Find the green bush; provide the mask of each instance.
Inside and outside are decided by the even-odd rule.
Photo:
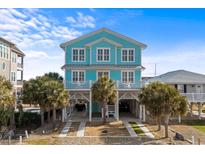
[[[18,128],[22,128],[26,127],[31,128],[36,127],[36,128],[40,126],[41,122],[41,120],[40,115],[36,113],[24,112],[21,114],[18,112],[19,113],[15,113],[15,119],[16,127]]]

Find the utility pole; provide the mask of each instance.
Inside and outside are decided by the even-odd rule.
[[[157,73],[156,66],[156,62],[155,65],[155,70],[154,74],[155,72],[155,78]]]

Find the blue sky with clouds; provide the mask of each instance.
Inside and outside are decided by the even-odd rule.
[[[49,71],[54,71],[63,74],[62,70],[60,68],[64,63],[64,57],[63,52],[59,47],[60,43],[73,39],[79,36],[100,28],[106,27],[125,35],[133,38],[148,45],[148,48],[143,51],[142,61],[146,69],[143,73],[144,76],[150,76],[154,75],[154,64],[157,63],[157,74],[165,73],[165,72],[178,69],[185,69],[205,74],[205,46],[205,9],[0,9],[0,36],[4,37],[17,44],[18,47],[24,51],[26,55],[25,60],[25,71],[24,76],[26,80]]]

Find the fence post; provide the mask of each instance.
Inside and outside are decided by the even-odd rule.
[[[25,135],[28,140],[28,132],[29,131],[25,130]]]
[[[199,137],[198,140],[198,145],[200,145],[200,141],[201,142]]]
[[[194,136],[192,136],[192,144],[195,144],[194,140]]]
[[[8,139],[8,143],[10,146],[11,142],[11,135],[9,135]]]
[[[19,144],[22,144],[22,136],[19,136]]]

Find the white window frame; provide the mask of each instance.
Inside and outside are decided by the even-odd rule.
[[[121,51],[121,62],[135,62],[135,48],[122,48]],[[123,50],[127,50],[127,61],[124,61],[123,58]],[[129,50],[133,50],[133,61],[130,61],[129,58]]]
[[[86,49],[84,48],[72,48],[72,55],[71,53],[72,58],[72,62],[85,62],[86,60]],[[80,50],[84,50],[84,60],[80,60]],[[77,50],[78,54],[77,55],[77,60],[74,60],[73,58],[73,54],[74,50]]]
[[[97,70],[96,73],[96,80],[100,79],[99,78],[98,73],[101,72],[108,72],[108,78],[110,78],[110,71],[108,70]]]
[[[121,73],[121,82],[125,84],[131,83],[135,83],[135,71],[133,70],[122,70]],[[127,82],[123,82],[123,72],[127,72]],[[133,82],[128,81],[129,79],[129,72],[132,72],[133,74]]]
[[[111,58],[111,53],[110,48],[97,48],[96,51],[96,62],[110,62]],[[104,50],[105,50],[108,49],[109,51],[109,60],[105,60],[104,57]],[[102,59],[103,60],[98,60],[98,51],[99,49],[103,50]]]
[[[86,71],[84,70],[72,70],[71,73],[71,79],[72,83],[85,83],[86,79]],[[78,81],[73,81],[73,72],[78,72],[78,77]],[[79,81],[80,76],[79,75],[80,73],[79,72],[84,72],[84,81]]]
[[[16,79],[17,75],[16,77],[16,72],[11,72],[11,81],[14,82],[15,82],[17,78]],[[14,79],[14,80],[13,81],[13,79]]]

